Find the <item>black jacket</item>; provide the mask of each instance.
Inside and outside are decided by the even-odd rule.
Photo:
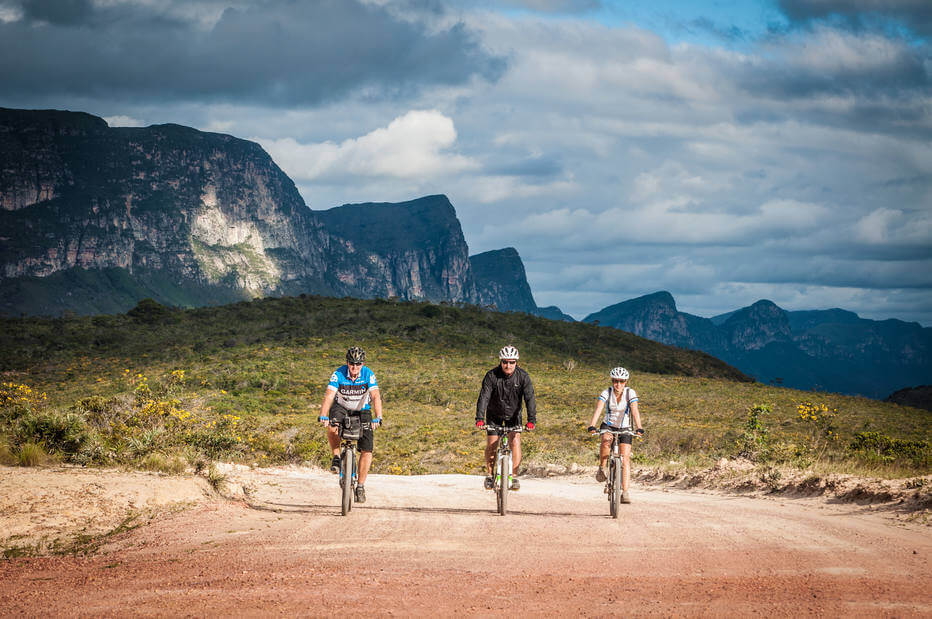
[[[502,370],[501,366],[497,366],[485,374],[476,406],[476,420],[485,420],[487,412],[490,417],[502,421],[518,414],[520,423],[521,402],[523,398],[527,408],[528,423],[536,423],[536,403],[533,385],[528,373],[520,367],[516,367],[515,372],[510,376],[506,376]]]

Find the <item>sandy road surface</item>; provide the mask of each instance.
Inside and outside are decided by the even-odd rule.
[[[369,501],[344,518],[339,515],[337,484],[328,473],[303,470],[272,470],[256,473],[240,472],[238,481],[251,485],[251,502],[210,501],[117,537],[94,557],[21,558],[0,562],[0,614],[331,615],[335,613],[390,615],[616,614],[705,615],[829,615],[932,616],[932,538],[928,527],[902,527],[853,506],[835,506],[810,501],[766,500],[637,487],[620,520],[611,520],[601,487],[589,479],[526,479],[511,499],[512,513],[503,518],[493,513],[494,495],[481,489],[481,478],[456,475],[411,477],[373,476],[368,485]]]

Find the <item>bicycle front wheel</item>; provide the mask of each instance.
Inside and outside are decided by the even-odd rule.
[[[500,478],[501,482],[497,490],[497,501],[499,514],[503,516],[507,514],[507,502],[509,490],[511,473],[511,460],[510,455],[503,454],[500,459]]]
[[[342,492],[341,515],[345,515],[351,510],[353,497],[353,465],[355,458],[355,451],[351,449],[347,449],[343,451],[341,462],[341,476]]]
[[[610,492],[611,510],[611,516],[615,519],[619,518],[620,506],[620,500],[622,492],[622,466],[619,459],[613,457],[612,462],[612,489]]]

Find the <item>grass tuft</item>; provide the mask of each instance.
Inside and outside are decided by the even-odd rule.
[[[228,476],[217,468],[215,464],[211,463],[207,469],[206,478],[212,489],[219,494],[222,494],[226,492],[228,485]]]
[[[18,452],[16,455],[16,462],[19,466],[30,467],[39,466],[44,464],[49,461],[49,455],[41,444],[28,442],[19,446]]]
[[[185,458],[175,455],[171,456],[156,452],[146,455],[139,463],[139,468],[143,470],[177,475],[183,473],[187,470],[187,462]]]

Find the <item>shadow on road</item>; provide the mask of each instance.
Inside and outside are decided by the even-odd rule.
[[[472,515],[479,514],[498,514],[494,509],[412,506],[386,506],[360,505],[353,505],[354,509],[369,511],[389,511],[415,513],[434,513]],[[250,503],[246,504],[252,509],[280,513],[316,513],[326,515],[339,515],[339,505],[280,503]],[[508,515],[521,516],[541,516],[581,518],[589,519],[594,518],[610,518],[607,514],[599,514],[552,511],[537,511],[516,509],[508,511]]]

